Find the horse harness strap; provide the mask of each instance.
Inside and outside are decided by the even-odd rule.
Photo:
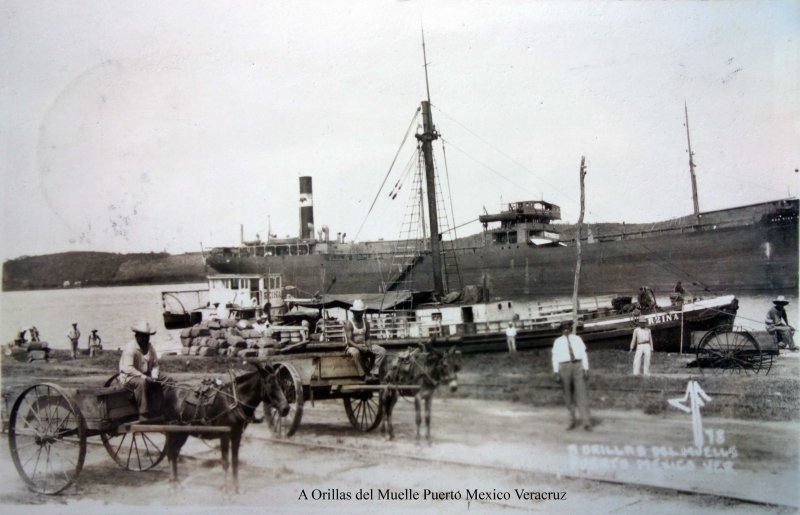
[[[182,422],[191,424],[196,423],[207,425],[228,413],[232,413],[243,421],[249,423],[253,421],[254,417],[248,417],[242,408],[244,404],[240,400],[235,378],[232,371],[228,370],[231,377],[230,387],[231,385],[232,395],[225,393],[221,387],[218,379],[207,378],[202,381],[200,388],[190,392],[182,402],[179,417]],[[209,419],[207,416],[207,407],[213,405],[219,393],[232,399],[226,410]],[[187,404],[196,406],[195,415],[192,420],[184,420],[185,408]]]
[[[181,402],[179,418],[183,422],[192,424],[195,423],[208,424],[209,420],[206,415],[207,411],[207,407],[213,405],[217,396],[221,391],[218,387],[218,380],[210,378],[202,379],[200,387],[189,392]],[[191,420],[185,420],[187,406],[195,406],[194,415]]]

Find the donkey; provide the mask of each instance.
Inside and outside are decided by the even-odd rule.
[[[227,479],[228,464],[228,451],[230,443],[234,488],[238,494],[238,474],[239,448],[243,432],[249,422],[254,421],[255,410],[261,402],[267,404],[284,416],[289,412],[290,407],[278,382],[275,370],[269,365],[263,366],[257,363],[252,363],[257,369],[235,377],[232,381],[218,386],[214,383],[201,394],[197,392],[178,391],[173,405],[177,418],[177,424],[200,426],[226,426],[230,428],[230,433],[214,433],[199,431],[195,433],[167,432],[166,451],[171,467],[171,481],[177,485],[177,461],[181,449],[190,435],[206,439],[220,439],[222,464]]]
[[[426,435],[427,443],[431,443],[430,421],[432,397],[439,384],[447,383],[452,391],[456,391],[458,386],[456,374],[459,368],[455,361],[455,347],[451,347],[448,351],[444,352],[435,349],[430,345],[424,345],[406,354],[392,356],[385,365],[381,378],[381,384],[389,386],[381,391],[380,400],[384,415],[382,423],[382,430],[384,437],[390,440],[395,437],[391,418],[394,407],[400,394],[397,388],[392,385],[418,385],[420,389],[414,392],[414,399],[416,418],[416,442],[420,442],[422,417],[421,406],[424,400]]]

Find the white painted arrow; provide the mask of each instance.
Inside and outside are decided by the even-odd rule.
[[[711,397],[706,394],[700,386],[698,382],[691,380],[687,385],[686,393],[682,398],[670,399],[668,401],[670,405],[686,413],[691,413],[692,417],[692,426],[695,446],[699,447],[703,447],[704,443],[704,438],[702,426],[702,419],[700,410],[707,402],[711,401]],[[689,405],[686,404],[688,400]]]

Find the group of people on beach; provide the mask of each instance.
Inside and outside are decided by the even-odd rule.
[[[78,323],[74,322],[71,329],[67,332],[67,337],[70,342],[71,355],[72,359],[77,359],[78,355],[79,344],[81,333],[78,327]],[[87,343],[90,357],[94,357],[102,352],[102,339],[99,335],[97,329],[93,329],[87,340]]]

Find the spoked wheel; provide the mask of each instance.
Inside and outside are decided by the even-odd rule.
[[[57,494],[63,491],[76,481],[84,463],[86,452],[86,425],[83,417],[70,395],[64,389],[52,384],[37,384],[24,391],[17,399],[13,407],[9,422],[9,448],[16,468],[20,476],[32,491],[45,494]]]
[[[702,368],[709,368],[718,374],[751,374],[768,373],[771,369],[773,357],[771,353],[762,351],[761,347],[755,339],[749,332],[729,326],[720,326],[706,333],[698,345],[697,356],[698,365]]]
[[[166,435],[162,433],[144,432],[117,433],[113,431],[100,434],[104,447],[113,460],[121,467],[135,472],[148,470],[159,464],[166,455]],[[117,373],[104,383],[106,387],[116,385]]]
[[[364,432],[369,432],[379,426],[383,416],[383,410],[380,401],[380,396],[376,393],[369,391],[364,391],[352,396],[343,398],[346,413],[351,424],[357,429]]]
[[[288,363],[280,363],[275,366],[278,381],[284,393],[286,400],[290,407],[288,414],[282,417],[279,412],[272,407],[265,404],[265,416],[269,426],[274,436],[285,438],[292,436],[296,431],[300,423],[302,416],[304,399],[303,394],[303,387],[299,373],[294,366]]]
[[[125,469],[138,472],[148,470],[159,464],[165,457],[166,435],[162,433],[146,432],[131,432],[129,433],[101,433],[101,438],[108,453],[117,464]]]

